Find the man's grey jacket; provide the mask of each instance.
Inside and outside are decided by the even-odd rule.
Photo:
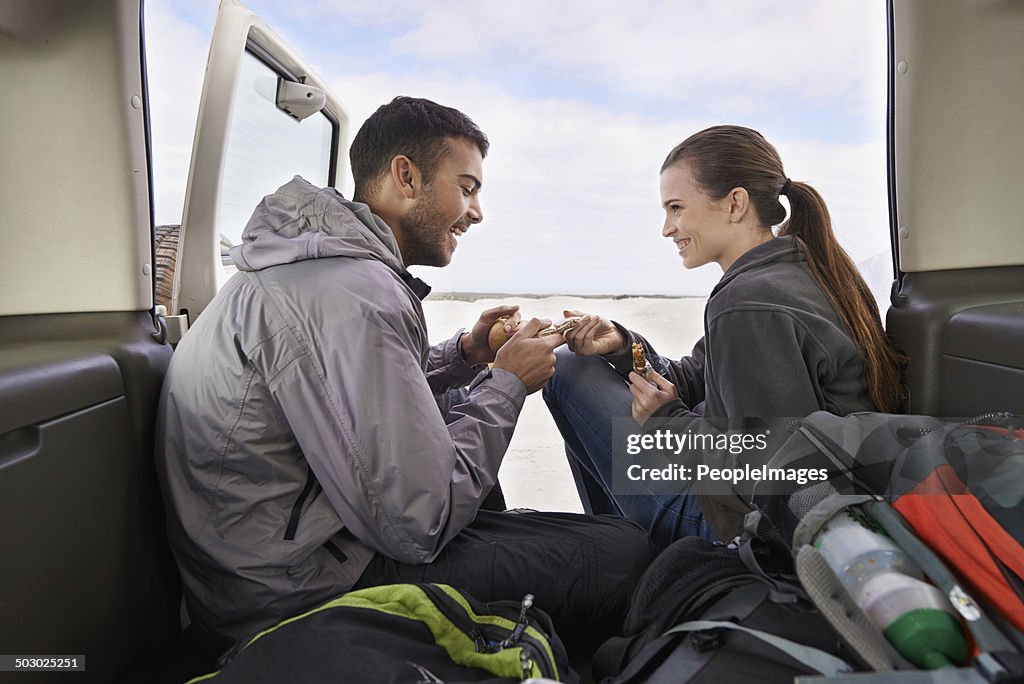
[[[393,234],[365,205],[347,201],[333,189],[319,189],[297,177],[260,203],[231,255],[240,272],[224,286],[182,340],[173,357],[162,392],[157,430],[157,465],[167,512],[170,541],[182,575],[189,612],[205,634],[235,640],[351,588],[375,552],[409,563],[427,563],[475,517],[479,504],[493,486],[527,391],[515,375],[501,370],[475,371],[462,360],[457,335],[430,348],[416,281],[405,269]],[[471,382],[470,400],[442,416],[433,395]]]

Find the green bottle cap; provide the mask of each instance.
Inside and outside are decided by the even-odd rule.
[[[891,623],[884,633],[886,637],[900,654],[919,667],[926,669],[936,669],[952,664],[962,665],[967,659],[967,643],[960,624],[952,615],[942,610],[933,608],[922,608],[908,612]]]

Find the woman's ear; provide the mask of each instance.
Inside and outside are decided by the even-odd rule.
[[[749,194],[745,188],[741,187],[737,187],[732,189],[724,199],[727,204],[726,209],[729,214],[729,219],[730,223],[741,223],[748,215],[750,208],[750,201]]]
[[[418,195],[421,185],[421,173],[413,161],[404,155],[397,155],[391,160],[390,176],[393,183],[400,194],[407,199],[413,199]]]

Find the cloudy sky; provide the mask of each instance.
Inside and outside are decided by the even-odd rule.
[[[463,110],[479,124],[492,141],[481,198],[486,219],[461,239],[452,266],[418,271],[438,291],[588,294],[705,295],[722,274],[714,264],[686,272],[671,242],[660,236],[663,214],[659,206],[658,169],[668,150],[690,134],[715,123],[737,123],[759,129],[779,150],[791,178],[812,183],[825,197],[843,243],[881,296],[891,279],[885,173],[886,28],[884,0],[634,0],[522,0],[515,2],[440,3],[410,0],[248,0],[244,1],[306,59],[348,107],[355,129],[376,107],[399,94],[426,97]],[[179,223],[203,71],[216,10],[216,0],[147,0],[145,7],[152,115],[157,221]],[[352,186],[346,178],[339,188],[348,195]]]

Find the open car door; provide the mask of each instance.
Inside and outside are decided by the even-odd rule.
[[[67,671],[84,671],[82,681],[179,681],[211,664],[185,656],[177,575],[165,540],[163,512],[153,466],[153,430],[160,387],[172,352],[154,310],[154,236],[141,0],[38,0],[0,4],[0,225],[0,520],[0,672],[46,670],[28,675],[34,683],[63,679]],[[211,52],[190,175],[184,248],[179,276],[186,309],[198,314],[226,272],[218,249],[222,234],[235,242],[257,199],[298,173],[320,184],[333,184],[339,171],[338,152],[347,148],[345,110],[301,60],[261,21],[235,2],[222,4]]]
[[[309,66],[260,19],[234,0],[222,1],[211,46],[195,136],[182,224],[178,295],[170,310],[176,312],[184,310],[193,321],[234,270],[225,250],[241,242],[241,233],[260,199],[299,174],[317,186],[336,186],[339,170],[339,151],[348,152],[348,112]]]

